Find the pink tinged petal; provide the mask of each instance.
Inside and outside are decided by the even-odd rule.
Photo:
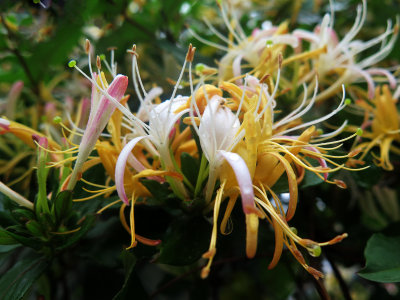
[[[127,205],[129,205],[129,201],[126,195],[124,185],[124,177],[125,169],[127,162],[129,156],[136,145],[139,142],[146,137],[142,136],[141,137],[137,137],[131,140],[122,150],[118,158],[116,165],[115,173],[115,177],[116,187],[118,195],[123,202]]]
[[[373,100],[374,96],[375,85],[371,76],[369,73],[356,67],[352,67],[349,69],[353,70],[358,73],[366,80],[368,87],[368,98]]]
[[[70,190],[74,188],[83,165],[95,145],[97,140],[107,124],[112,114],[115,109],[115,105],[104,95],[100,100],[100,101],[95,111],[91,111],[88,123],[81,142],[77,159],[67,187]],[[107,89],[107,93],[112,97],[120,101],[126,90],[128,83],[128,77],[121,75],[117,75]],[[92,104],[92,110],[94,107]]]
[[[7,119],[0,118],[0,128],[2,128],[8,131],[9,129],[10,121],[6,120]]]
[[[241,63],[243,56],[244,55],[240,54],[234,60],[232,64],[232,68],[234,77],[237,77],[241,75]],[[239,85],[243,84],[241,79],[237,79],[236,82]]]
[[[252,38],[253,37],[257,36],[260,31],[260,29],[259,28],[255,28],[255,30],[254,28],[251,34]]]
[[[68,113],[72,114],[72,113],[74,106],[74,99],[72,98],[73,97],[67,96],[64,101],[65,103],[65,108]]]
[[[92,149],[101,133],[103,131],[115,109],[114,104],[104,95],[100,100],[95,112],[91,111],[89,118],[88,124],[82,139],[81,148],[86,147]],[[117,75],[107,90],[108,94],[119,101],[123,96],[126,90],[128,83],[128,77],[121,75]]]
[[[6,116],[11,119],[14,119],[15,110],[16,104],[16,102],[19,97],[24,86],[24,85],[23,81],[16,81],[12,86],[6,100]]]
[[[389,83],[391,88],[394,89],[395,89],[397,84],[396,79],[393,75],[392,73],[385,69],[381,68],[371,68],[365,71],[371,75],[382,75],[387,77]]]
[[[236,179],[239,185],[241,195],[242,203],[242,207],[245,214],[254,213],[255,204],[254,203],[254,198],[253,185],[251,177],[247,166],[245,162],[238,154],[221,150],[219,150],[218,153],[220,155],[229,163],[235,173]]]
[[[312,157],[315,158],[317,160],[322,168],[328,168],[328,166],[325,160],[326,159],[324,159],[320,157]],[[304,148],[307,149],[311,151],[319,154],[321,153],[317,148],[309,146],[308,146]],[[323,173],[324,179],[326,181],[328,177],[328,173]]]
[[[316,34],[305,30],[299,29],[295,30],[294,29],[293,35],[299,39],[309,41],[313,43],[318,44],[320,43],[320,39],[319,38]]]
[[[393,95],[393,98],[397,100],[400,96],[400,85],[399,85]]]

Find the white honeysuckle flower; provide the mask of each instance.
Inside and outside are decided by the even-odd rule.
[[[393,75],[383,68],[369,68],[385,58],[392,50],[398,34],[398,17],[395,26],[389,19],[385,32],[369,41],[353,40],[360,31],[365,21],[367,12],[367,1],[363,0],[362,5],[358,5],[356,18],[352,27],[343,38],[339,40],[336,33],[333,28],[334,17],[330,14],[325,15],[320,25],[312,32],[307,31],[300,29],[295,30],[292,34],[301,39],[306,40],[310,42],[310,51],[320,49],[326,46],[326,52],[319,55],[314,61],[314,66],[318,75],[323,82],[331,71],[337,71],[340,77],[323,92],[317,97],[317,101],[323,98],[326,98],[339,90],[342,84],[354,83],[363,78],[368,83],[368,94],[371,99],[374,95],[375,85],[371,75],[380,75],[385,76],[393,89],[396,85],[396,81]],[[380,48],[373,54],[357,62],[357,55],[374,46],[380,45]],[[339,71],[342,69],[344,72]]]

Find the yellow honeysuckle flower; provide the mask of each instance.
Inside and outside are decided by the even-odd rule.
[[[348,169],[342,164],[335,163],[335,159],[350,157],[329,155],[328,151],[340,147],[340,141],[326,141],[341,132],[344,126],[333,132],[325,135],[318,134],[314,125],[328,119],[344,108],[348,103],[343,95],[340,105],[330,113],[310,122],[302,123],[299,119],[311,109],[317,95],[317,83],[311,100],[306,106],[306,92],[300,105],[290,114],[276,121],[276,98],[280,74],[280,67],[277,76],[277,80],[270,93],[268,85],[252,76],[245,76],[243,87],[229,82],[221,82],[220,87],[232,97],[223,97],[216,87],[201,83],[190,99],[190,120],[199,138],[202,150],[209,163],[209,173],[205,196],[207,202],[214,212],[213,230],[209,250],[202,256],[209,261],[202,271],[202,278],[208,275],[216,250],[217,221],[221,203],[228,197],[229,201],[221,225],[221,232],[225,233],[226,225],[237,198],[241,195],[243,210],[246,217],[246,252],[249,259],[256,254],[259,219],[267,219],[274,227],[277,241],[275,254],[270,266],[273,267],[279,259],[283,243],[286,243],[297,260],[315,277],[322,277],[321,273],[309,267],[296,247],[296,243],[305,248],[313,255],[321,251],[319,247],[338,242],[347,235],[342,235],[324,244],[302,239],[292,232],[287,223],[294,216],[298,199],[298,184],[301,179],[297,172],[307,170],[313,172],[323,180],[343,188],[345,184],[339,180],[328,180],[328,174],[341,169]],[[285,210],[279,198],[273,191],[273,186],[284,175],[287,174],[290,198],[287,210]],[[217,177],[221,183],[215,198],[211,199]],[[309,158],[318,162],[319,166],[313,166]],[[303,131],[300,135],[289,135],[289,133]],[[268,193],[274,199],[275,205],[270,202]]]
[[[400,148],[392,144],[395,142],[400,143],[400,119],[396,104],[398,99],[394,99],[387,85],[378,86],[375,90],[375,96],[369,103],[364,100],[359,100],[355,103],[365,111],[365,119],[361,127],[363,131],[360,141],[357,145],[354,146],[355,151],[362,151],[362,154],[358,160],[361,163],[366,156],[374,147],[379,146],[379,156],[374,155],[374,160],[376,164],[386,170],[393,170],[394,167],[390,161],[390,151],[398,155],[400,154]],[[352,130],[355,127],[349,126],[348,130]],[[362,139],[367,139],[371,141],[362,141]],[[357,163],[357,161],[352,162]]]

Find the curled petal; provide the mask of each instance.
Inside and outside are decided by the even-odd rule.
[[[0,128],[1,128],[7,131],[9,130],[10,122],[11,121],[6,120],[8,119],[0,118]]]
[[[252,180],[249,171],[245,162],[238,154],[221,150],[219,150],[218,153],[220,155],[229,163],[235,173],[236,179],[239,185],[241,195],[243,211],[246,214],[254,213],[255,204],[254,203],[254,194]]]
[[[129,201],[126,195],[124,185],[124,177],[125,169],[127,162],[127,160],[131,152],[138,142],[142,140],[145,137],[144,136],[138,137],[137,137],[133,139],[128,143],[126,145],[122,150],[119,156],[116,164],[115,175],[115,180],[116,184],[117,192],[121,200],[127,205],[129,205]]]

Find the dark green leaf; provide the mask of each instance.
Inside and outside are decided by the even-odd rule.
[[[74,244],[87,234],[86,233],[92,228],[92,226],[96,219],[96,217],[92,215],[87,215],[81,226],[80,230],[74,233],[69,235],[65,235],[66,240],[64,244],[56,249],[60,250],[64,249]]]
[[[184,217],[172,224],[165,236],[162,240],[160,256],[158,258],[156,262],[173,265],[184,265],[191,264],[197,261],[207,249],[211,233],[211,225],[202,217],[194,217],[190,218]]]
[[[18,300],[23,298],[26,293],[32,285],[37,279],[46,269],[48,264],[46,260],[42,257],[34,256],[36,257],[31,257],[20,260],[9,270],[0,279],[0,299],[14,300]]]
[[[132,254],[127,251],[123,251],[121,255],[124,263],[125,271],[125,281],[121,289],[113,299],[113,300],[134,299],[147,299],[149,298],[141,282],[134,269],[136,263],[136,259]]]
[[[400,236],[387,236],[378,232],[370,238],[368,242],[364,253],[366,260],[366,267],[358,273],[362,277],[369,280],[381,282],[400,282]]]
[[[19,242],[14,239],[7,231],[1,228],[0,229],[0,245],[6,245],[19,244]]]
[[[42,243],[36,239],[37,238],[31,237],[29,238],[17,233],[12,232],[9,230],[5,230],[1,228],[0,227],[0,232],[3,231],[3,232],[6,231],[7,234],[15,240],[24,245],[33,249],[38,250],[42,248]],[[19,233],[23,228],[23,226],[20,226],[22,227],[21,230],[18,230]],[[15,226],[12,227],[15,228],[20,228],[16,226]]]
[[[64,218],[68,216],[72,207],[73,202],[72,201],[72,192],[70,191],[61,191],[57,196],[55,200],[53,208],[54,208],[55,218],[56,216],[57,221],[61,221]]]
[[[199,169],[199,161],[191,156],[187,153],[183,152],[181,156],[181,169],[186,178],[194,185],[196,185]]]
[[[43,236],[43,231],[42,227],[38,222],[34,220],[30,220],[30,221],[25,224],[25,225],[30,232],[34,235],[39,237]]]

